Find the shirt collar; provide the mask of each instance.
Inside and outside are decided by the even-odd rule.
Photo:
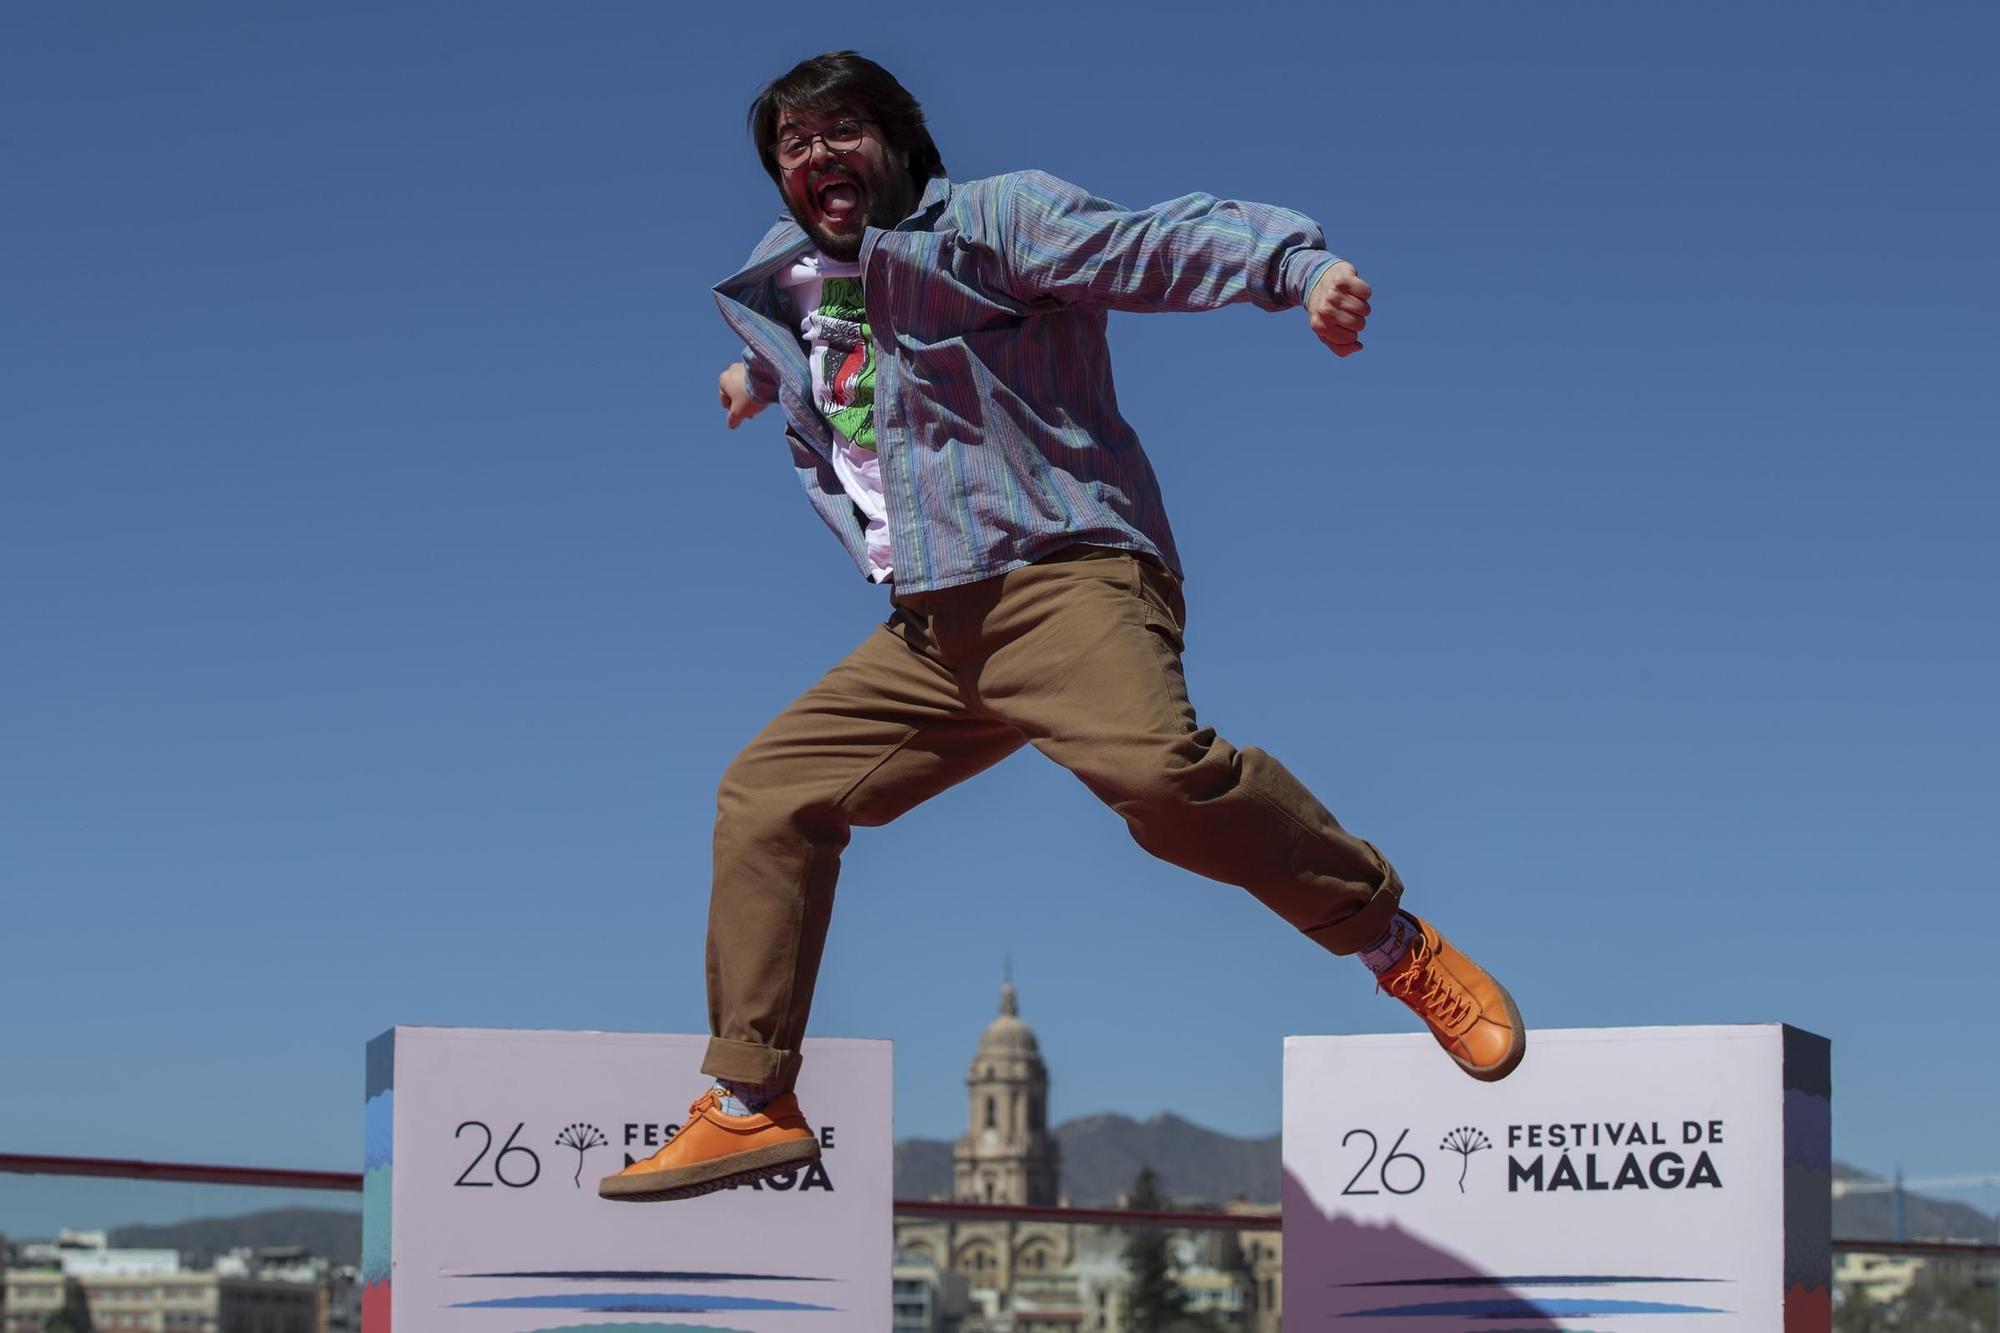
[[[951,180],[941,172],[932,176],[927,182],[913,217],[926,214],[939,207],[947,200],[951,189]]]

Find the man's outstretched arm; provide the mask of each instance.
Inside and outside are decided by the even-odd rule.
[[[1006,285],[1017,298],[1034,304],[1083,305],[1134,311],[1202,311],[1245,300],[1270,310],[1306,305],[1315,334],[1340,356],[1361,349],[1355,338],[1368,316],[1369,288],[1350,264],[1327,251],[1320,227],[1304,215],[1274,206],[1192,194],[1144,209],[1127,209],[1041,171],[1013,175],[995,199],[994,222],[1002,239],[1000,255]]]

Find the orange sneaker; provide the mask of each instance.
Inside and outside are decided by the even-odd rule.
[[[821,1157],[818,1138],[802,1116],[793,1092],[785,1092],[751,1116],[731,1116],[720,1110],[720,1092],[712,1087],[691,1105],[688,1120],[657,1153],[599,1181],[600,1197],[622,1201],[661,1201],[695,1197],[801,1168]]]
[[[1414,917],[1420,930],[1401,960],[1380,976],[1378,984],[1420,1016],[1440,1044],[1469,1075],[1484,1081],[1498,1081],[1514,1071],[1525,1054],[1526,1031],[1517,1006],[1503,985],[1440,936],[1430,924]]]

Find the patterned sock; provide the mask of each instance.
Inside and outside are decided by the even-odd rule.
[[[1360,952],[1359,957],[1378,978],[1391,969],[1406,953],[1411,943],[1420,933],[1415,919],[1405,912],[1398,911],[1379,937]]]
[[[718,1078],[715,1085],[722,1094],[720,1108],[724,1114],[735,1116],[749,1116],[755,1114],[784,1091],[782,1085],[775,1083],[751,1083]]]

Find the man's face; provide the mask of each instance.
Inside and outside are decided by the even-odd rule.
[[[850,262],[858,257],[864,226],[893,227],[911,212],[917,200],[904,157],[884,143],[878,126],[849,111],[822,113],[781,111],[776,131],[778,141],[831,133],[844,122],[858,122],[862,137],[858,146],[843,154],[833,152],[822,142],[813,139],[804,162],[789,171],[779,163],[781,195],[792,214],[822,252],[832,258]]]

